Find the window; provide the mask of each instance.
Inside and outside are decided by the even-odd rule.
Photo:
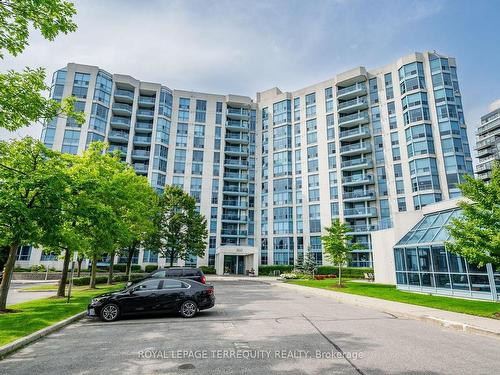
[[[86,99],[87,97],[88,88],[90,79],[90,74],[76,72],[74,78],[72,93],[72,95],[78,98]]]
[[[81,134],[80,130],[65,130],[62,146],[61,151],[62,152],[64,153],[77,154],[80,138],[80,134]]]
[[[148,280],[141,283],[134,287],[134,290],[139,292],[142,291],[153,290],[158,289],[159,283],[161,281],[157,280]],[[156,275],[159,273],[155,273],[154,276],[154,277],[158,277]],[[158,276],[161,277],[163,276]]]

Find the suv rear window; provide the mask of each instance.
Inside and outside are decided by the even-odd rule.
[[[180,269],[170,269],[166,271],[166,276],[169,277],[181,277],[182,275],[182,270]]]
[[[199,276],[199,274],[200,274],[198,270],[194,269],[185,269],[184,272],[184,276],[188,277],[195,276]]]

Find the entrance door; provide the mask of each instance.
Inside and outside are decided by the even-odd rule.
[[[245,257],[243,256],[238,256],[237,269],[237,274],[241,274],[241,275],[245,274]]]
[[[237,268],[236,270],[237,256],[235,255],[224,255],[224,273],[227,274],[227,273],[232,274],[236,274]]]

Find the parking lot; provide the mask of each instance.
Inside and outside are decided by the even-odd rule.
[[[297,292],[258,281],[215,281],[217,307],[203,312],[193,319],[183,319],[176,316],[135,318],[109,323],[87,318],[41,340],[0,362],[0,374],[96,374],[100,373],[143,374],[437,374],[500,374],[500,340],[453,331],[414,320],[398,318],[390,314],[339,303],[331,299],[310,295],[307,290]]]

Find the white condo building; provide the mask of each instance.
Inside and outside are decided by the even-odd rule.
[[[86,113],[85,125],[79,127],[71,119],[59,118],[46,125],[41,136],[46,145],[62,152],[82,153],[92,141],[108,141],[111,150],[120,150],[124,161],[131,164],[160,193],[165,184],[178,185],[197,199],[200,212],[208,219],[210,235],[205,258],[187,260],[186,265],[214,265],[230,269],[230,273],[243,273],[259,264],[292,264],[307,251],[312,251],[318,262],[327,263],[322,254],[321,232],[335,217],[347,223],[352,230],[353,240],[362,246],[353,256],[352,266],[372,266],[370,232],[392,226],[391,217],[397,212],[420,210],[426,205],[459,196],[456,186],[464,174],[472,174],[472,163],[462,106],[455,59],[434,53],[413,53],[380,68],[368,70],[358,67],[317,84],[291,92],[283,92],[277,88],[258,92],[255,99],[246,96],[209,94],[172,89],[160,84],[143,82],[126,75],[111,74],[97,67],[71,63],[54,74],[51,96],[58,100],[70,95],[77,96],[77,109]],[[141,264],[165,264],[153,252],[141,250],[134,262]],[[25,248],[18,262],[43,263],[40,259],[31,259]]]

